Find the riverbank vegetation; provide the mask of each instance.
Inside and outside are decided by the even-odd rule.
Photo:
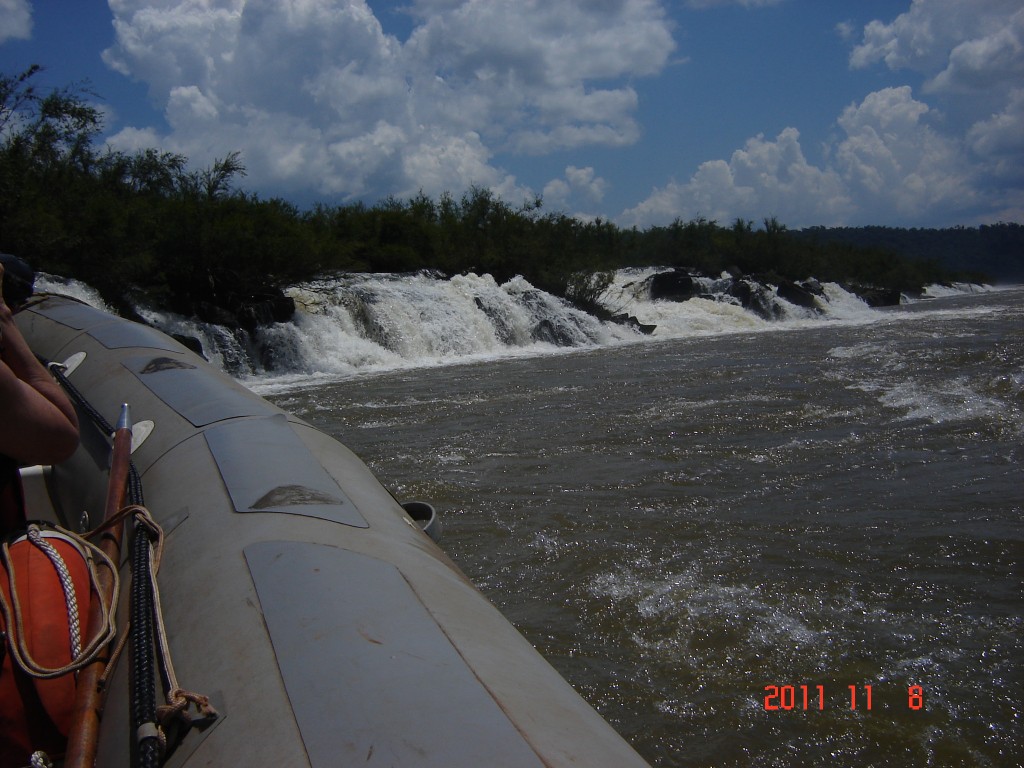
[[[434,269],[451,275],[464,272],[491,273],[499,282],[520,273],[538,287],[586,303],[598,282],[579,277],[626,266],[686,266],[710,275],[725,271],[791,279],[808,278],[907,290],[955,277],[934,259],[903,259],[892,248],[797,234],[770,216],[758,225],[740,220],[724,225],[701,218],[638,230],[600,219],[587,221],[544,209],[540,198],[513,205],[476,186],[458,196],[391,198],[375,203],[319,204],[305,211],[282,199],[263,199],[236,186],[246,176],[242,157],[232,151],[206,169],[191,171],[187,157],[150,148],[129,155],[98,144],[103,120],[80,86],[42,94],[33,85],[38,66],[17,75],[0,75],[0,250],[23,256],[38,269],[88,282],[116,307],[142,298],[155,305],[216,322],[218,311],[273,294],[286,285],[327,273],[347,271],[394,272]],[[1020,242],[1020,225],[999,225]]]

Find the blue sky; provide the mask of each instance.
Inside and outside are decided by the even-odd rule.
[[[55,88],[88,79],[106,116],[105,140],[123,152],[151,146],[184,154],[198,167],[238,150],[248,171],[243,187],[264,197],[281,196],[301,206],[449,191],[457,196],[473,184],[491,188],[514,205],[542,194],[546,209],[642,227],[701,216],[723,222],[773,216],[792,227],[844,225],[942,226],[1024,220],[1024,8],[1018,0],[335,0],[112,0],[108,3],[58,0],[0,0],[0,71],[13,75],[35,62],[47,68],[39,80]]]

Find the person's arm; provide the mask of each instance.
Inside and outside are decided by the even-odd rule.
[[[71,402],[46,370],[37,360],[14,322],[12,312],[0,296],[0,452],[22,464],[55,463],[68,458],[77,447],[79,436],[77,415]],[[3,268],[0,264],[0,287],[2,287]]]

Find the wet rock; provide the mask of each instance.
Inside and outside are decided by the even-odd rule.
[[[653,300],[684,301],[701,295],[702,289],[698,281],[686,271],[677,269],[671,272],[659,273],[648,278],[650,297]]]
[[[902,294],[900,290],[889,288],[880,288],[872,286],[854,285],[843,285],[845,289],[855,294],[865,301],[870,307],[876,307],[899,306],[902,300]]]
[[[805,285],[791,282],[781,282],[777,287],[776,293],[779,297],[792,304],[801,307],[820,311],[821,309],[816,299],[816,295],[822,295],[820,284],[818,284],[818,293],[816,294]]]
[[[259,293],[247,296],[232,294],[220,301],[199,300],[194,303],[194,314],[202,321],[226,327],[233,330],[241,328],[251,333],[261,326],[289,321],[295,313],[295,301],[278,289],[267,289]]]
[[[290,297],[285,295],[280,290],[274,289],[242,301],[235,311],[238,318],[238,324],[243,328],[251,332],[260,326],[289,321],[295,313],[295,301]]]
[[[236,329],[240,327],[240,323],[236,314],[223,307],[208,301],[204,301],[200,300],[195,302],[193,306],[193,312],[197,318],[206,323],[224,326],[230,329]],[[184,314],[189,314],[186,309]]]
[[[644,334],[649,335],[653,333],[657,326],[653,324],[646,324],[642,323],[634,316],[623,313],[611,317],[610,321],[632,328],[638,332]]]
[[[574,340],[571,335],[564,330],[555,325],[551,320],[544,318],[531,330],[531,336],[534,341],[544,342],[564,347],[573,346]]]
[[[774,300],[773,294],[767,285],[748,279],[735,280],[728,290],[728,294],[738,300],[743,308],[751,311],[766,320],[776,320],[781,318],[784,314],[783,310]]]
[[[484,302],[482,298],[478,296],[473,298],[475,305],[485,314],[493,327],[496,336],[501,343],[507,345],[513,345],[516,340],[516,332],[507,313],[503,311],[501,307],[490,305]]]

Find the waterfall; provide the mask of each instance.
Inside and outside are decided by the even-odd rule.
[[[144,306],[135,309],[144,320],[198,349],[212,363],[258,387],[292,386],[359,374],[517,356],[531,356],[642,341],[768,331],[836,323],[868,323],[882,316],[857,296],[836,284],[812,281],[781,286],[744,277],[687,275],[671,268],[620,269],[599,301],[609,313],[631,320],[625,324],[605,322],[536,287],[520,276],[500,285],[489,275],[468,274],[451,277],[428,271],[411,274],[344,274],[293,285],[285,291],[297,304],[291,321],[261,327],[255,335]],[[108,311],[96,291],[81,282],[40,274],[36,290],[64,293]],[[650,337],[640,332],[641,326],[655,327]],[[978,286],[954,286],[951,290],[969,291]],[[664,298],[673,291],[687,294]]]
[[[653,335],[657,338],[670,338],[797,327],[815,323],[842,321],[847,322],[867,322],[878,316],[864,301],[835,283],[821,283],[808,279],[805,287],[779,286],[745,277],[736,278],[724,273],[717,277],[684,274],[676,286],[683,295],[672,298],[653,298],[652,293],[656,276],[675,276],[679,274],[672,268],[647,267],[618,270],[612,284],[601,299],[603,305],[614,313],[629,313],[641,323],[658,326]]]
[[[448,279],[429,271],[411,275],[377,274],[344,275],[295,285],[285,292],[297,302],[294,320],[262,329],[259,334],[267,369],[297,373],[349,374],[361,371],[443,364],[455,360],[487,359],[512,354],[549,352],[565,347],[592,347],[626,341],[636,336],[633,330],[603,322],[518,277],[500,285],[489,275],[460,275]]]

